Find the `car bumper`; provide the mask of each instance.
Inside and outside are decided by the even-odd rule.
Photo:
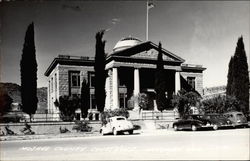
[[[237,123],[232,126],[237,127],[248,126],[248,123]]]
[[[204,128],[211,128],[215,125],[202,125],[199,127]]]
[[[118,128],[117,131],[122,132],[131,131],[129,130],[134,130],[134,128]]]

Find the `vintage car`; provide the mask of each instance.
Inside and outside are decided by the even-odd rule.
[[[203,115],[187,115],[186,117],[185,115],[183,119],[179,119],[179,120],[173,123],[173,127],[175,131],[179,130],[188,129],[192,129],[190,130],[195,131],[202,128],[213,128],[214,126],[211,122],[210,120],[206,119],[205,119]]]
[[[236,127],[241,127],[239,126],[244,127],[248,127],[248,123],[246,118],[242,112],[232,111],[234,112],[229,112],[222,114],[231,121],[233,126]]]
[[[223,116],[223,115],[215,113],[208,113],[210,114],[206,114],[202,117],[208,120],[214,125],[213,128],[215,130],[219,129],[217,128],[228,127],[233,127],[232,121]]]
[[[25,113],[20,111],[10,111],[12,112],[8,112],[2,116],[1,117],[1,122],[6,122],[4,123],[12,122],[16,122],[14,123],[19,122],[26,122],[24,121],[28,120],[29,117],[28,114]]]
[[[107,119],[107,123],[102,126],[100,130],[100,133],[103,135],[108,134],[112,134],[116,135],[120,132],[128,132],[129,134],[133,134],[134,127],[131,121],[128,121],[125,117],[121,116],[114,116],[116,117],[111,117]]]

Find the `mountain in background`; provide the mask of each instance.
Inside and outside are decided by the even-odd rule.
[[[21,105],[21,86],[17,84],[13,83],[0,83],[0,92],[3,91],[7,91],[9,95],[13,100],[13,103],[20,103]],[[37,113],[44,113],[47,108],[47,87],[42,87],[37,89],[38,104]]]

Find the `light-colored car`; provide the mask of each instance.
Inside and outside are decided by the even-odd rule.
[[[242,112],[232,111],[233,112],[229,112],[222,114],[231,121],[232,121],[233,126],[236,127],[242,126],[243,127],[248,127],[248,123],[246,118]]]
[[[128,132],[129,134],[133,134],[134,127],[131,121],[128,121],[127,118],[126,118],[122,116],[114,116],[116,117],[111,117],[107,119],[107,123],[101,127],[100,132],[103,135],[108,134],[112,134],[116,135],[120,132]]]

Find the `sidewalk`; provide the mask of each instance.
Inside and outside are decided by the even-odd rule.
[[[84,132],[80,133],[80,132],[78,133],[73,133],[55,134],[51,134],[37,135],[39,134],[31,135],[14,135],[4,136],[0,136],[0,141],[7,141],[24,140],[29,140],[46,139],[51,139],[66,138],[83,137],[101,136],[102,135],[98,132]],[[158,129],[156,130],[134,130],[134,134],[147,135],[151,135],[156,134],[160,135],[164,134],[168,131],[174,131],[170,129]]]

